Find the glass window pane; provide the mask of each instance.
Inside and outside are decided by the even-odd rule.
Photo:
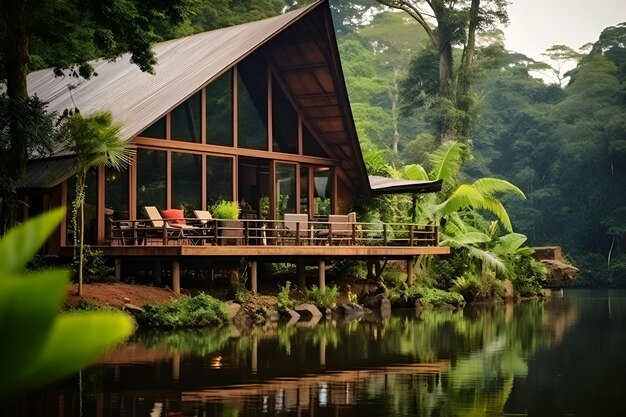
[[[193,142],[201,142],[201,93],[197,92],[192,96],[172,111],[171,116],[172,130],[170,139],[175,140]]]
[[[166,152],[160,151],[145,149],[138,149],[137,154],[137,218],[146,218],[144,206],[155,206],[160,209],[164,209],[166,205]]]
[[[233,200],[232,195],[232,178],[233,160],[230,158],[207,156],[207,180],[206,184],[207,190],[207,206],[210,207],[214,205],[221,200]]]
[[[309,167],[301,167],[300,172],[300,213],[309,213]]]
[[[85,186],[84,217],[84,244],[97,244],[97,169],[93,168],[88,171]],[[67,189],[66,236],[66,245],[74,245],[74,238],[73,233],[74,227],[72,223],[73,202],[76,196],[76,175],[67,180]],[[80,213],[79,213],[77,228],[80,231]]]
[[[295,154],[298,154],[298,116],[287,97],[278,83],[272,77],[272,121],[273,151]]]
[[[269,219],[271,213],[270,206],[270,178],[269,174],[270,168],[270,164],[269,160],[263,159],[239,157],[238,160],[238,198],[242,206],[247,206],[248,213],[242,212],[243,215],[253,218]]]
[[[323,150],[317,141],[313,136],[307,127],[303,125],[303,154],[311,156],[323,157],[328,158],[328,154]]]
[[[157,121],[150,126],[137,136],[144,137],[162,139],[166,139],[166,119],[167,118],[163,117]]]
[[[277,163],[276,166],[276,187],[275,185],[276,195],[277,219],[283,219],[285,213],[295,213],[296,195],[296,165],[290,164]]]
[[[228,71],[217,79],[207,86],[206,102],[207,112],[207,143],[211,144],[227,146],[232,146],[232,71]]]
[[[239,71],[238,82],[238,141],[239,147],[262,150],[267,150],[267,85],[266,78],[267,70],[264,61],[257,59],[249,58],[238,66]]]
[[[315,168],[314,173],[314,214],[317,216],[327,216],[331,214],[332,200],[332,183],[331,168]]]
[[[128,170],[119,171],[109,167],[105,167],[105,216],[114,220],[125,220],[129,219],[129,214],[128,210],[129,204]]]
[[[181,208],[185,210],[185,216],[190,217],[195,209],[201,209],[202,187],[202,155],[186,153],[172,152],[172,161],[171,184],[172,188],[171,195],[172,199],[171,204],[171,208]]]

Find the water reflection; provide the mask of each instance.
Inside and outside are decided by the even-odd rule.
[[[243,332],[233,327],[173,332],[139,332],[125,345],[105,355],[98,364],[82,372],[82,390],[78,386],[78,377],[71,377],[53,387],[12,400],[0,409],[16,416],[36,415],[57,416],[209,416],[259,415],[276,416],[331,415],[338,416],[441,416],[524,415],[542,402],[528,380],[545,384],[555,378],[536,369],[536,358],[559,349],[573,350],[569,335],[578,328],[582,312],[595,311],[576,295],[555,300],[507,305],[469,307],[459,312],[421,311],[394,312],[393,316],[384,321],[365,318],[359,321],[323,321],[312,327],[272,325]],[[625,302],[602,300],[610,321],[622,329],[626,320]],[[623,337],[613,347],[624,348]]]

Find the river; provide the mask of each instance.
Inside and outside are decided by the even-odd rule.
[[[565,290],[562,297],[495,306],[468,306],[462,311],[394,311],[393,316],[384,320],[372,316],[352,321],[322,321],[313,326],[277,325],[257,328],[245,336],[233,327],[178,332],[138,332],[124,345],[108,353],[99,363],[40,391],[18,396],[0,406],[0,415],[73,417],[88,416],[152,417],[197,416],[597,416],[625,415],[626,341],[626,290]]]

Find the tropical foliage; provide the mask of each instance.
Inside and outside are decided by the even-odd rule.
[[[26,266],[64,217],[64,210],[57,209],[10,230],[0,241],[0,304],[2,311],[0,315],[0,331],[11,339],[3,342],[0,348],[0,398],[11,392],[38,387],[83,368],[99,356],[110,346],[125,339],[134,331],[134,324],[131,318],[122,312],[77,312],[58,315],[67,292],[69,271],[58,269],[49,269],[38,272],[24,272]]]

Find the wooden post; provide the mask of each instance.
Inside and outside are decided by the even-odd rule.
[[[319,268],[318,266],[319,272],[318,270],[319,278],[319,288],[321,291],[325,290],[325,260],[323,259],[319,261]]]
[[[115,270],[115,280],[116,282],[120,282],[121,280],[121,258],[115,258],[114,262]]]
[[[173,260],[175,261],[172,261],[171,271],[172,275],[172,282],[173,292],[176,294],[180,294],[180,262],[177,260]]]
[[[414,273],[413,268],[414,258],[412,257],[407,260],[407,269],[406,267],[407,273],[407,284],[411,286],[414,282]]]
[[[154,278],[155,284],[160,285],[161,283],[161,279],[162,265],[161,261],[158,257],[155,261],[154,268]]]
[[[298,285],[301,289],[305,289],[306,287],[306,274],[305,263],[302,261],[298,261],[296,264],[296,274]]]
[[[257,280],[258,266],[257,261],[251,261],[250,263],[251,277],[251,292],[254,294],[258,293],[257,292]]]

